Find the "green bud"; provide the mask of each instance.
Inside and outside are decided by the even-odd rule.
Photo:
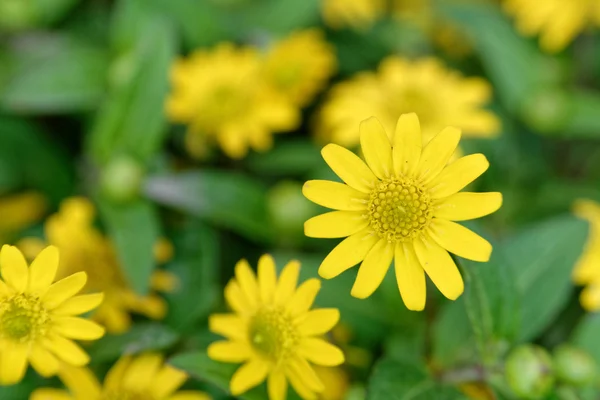
[[[519,346],[511,351],[506,359],[505,370],[506,381],[511,389],[519,398],[528,399],[542,399],[547,395],[554,385],[554,374],[552,360],[549,354],[544,348],[537,346],[528,344]]]
[[[139,195],[144,178],[144,169],[139,163],[130,157],[121,156],[110,161],[102,172],[101,181],[101,188],[103,193],[110,199],[117,202],[127,202],[133,200]]]
[[[565,383],[577,386],[583,386],[593,381],[596,375],[597,369],[595,361],[589,354],[582,350],[573,346],[564,344],[557,347],[554,351],[554,364],[557,378]]]

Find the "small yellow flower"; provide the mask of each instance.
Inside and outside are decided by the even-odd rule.
[[[251,48],[237,48],[229,44],[222,44],[211,51],[197,50],[189,58],[177,61],[172,67],[171,76],[173,88],[166,104],[167,114],[172,121],[189,125],[187,134],[188,150],[194,150],[195,143],[199,141],[197,137],[208,137],[216,140],[227,155],[234,158],[240,158],[246,155],[249,146],[258,151],[264,151],[272,147],[272,133],[294,129],[299,123],[299,110],[283,98],[269,89],[261,74],[262,61],[257,51]]]
[[[336,61],[333,49],[325,40],[321,31],[317,29],[306,29],[292,34],[288,37],[274,44],[266,55],[264,70],[265,79],[272,88],[293,103],[299,106],[304,106],[311,102],[314,97],[324,86],[336,69]]]
[[[274,259],[266,254],[258,262],[258,279],[247,262],[243,260],[236,265],[235,276],[225,288],[225,297],[234,314],[213,314],[209,320],[209,327],[212,332],[225,336],[228,340],[212,343],[208,349],[209,357],[218,361],[245,364],[238,369],[231,379],[230,390],[235,397],[267,380],[269,400],[285,400],[288,380],[302,399],[317,399],[316,394],[324,391],[324,385],[310,363],[325,366],[336,366],[344,363],[344,354],[322,337],[339,321],[339,311],[335,309],[324,309],[310,310],[320,287],[319,279],[310,279],[296,288],[300,266],[299,262],[293,261],[286,265],[277,280]]]
[[[574,211],[576,216],[589,222],[590,226],[590,231],[588,239],[583,252],[576,264],[573,274],[573,279],[576,284],[587,285],[580,295],[580,301],[583,307],[589,311],[600,311],[600,204],[591,200],[578,200],[574,206]]]
[[[187,375],[183,372],[163,363],[163,358],[160,354],[148,353],[136,357],[126,356],[120,359],[110,370],[107,374],[103,386],[90,369],[84,368],[65,367],[60,370],[59,376],[68,390],[44,388],[38,389],[31,395],[30,400],[140,400],[144,399],[159,400],[211,400],[207,394],[197,391],[176,391],[187,379]]]
[[[25,192],[23,193],[11,195],[0,198],[0,235],[5,235],[22,229],[39,220],[46,211],[47,205],[45,197],[38,193],[34,192]]]
[[[89,363],[89,356],[71,339],[94,340],[103,336],[105,330],[95,323],[76,316],[96,308],[102,301],[102,293],[74,296],[82,289],[86,282],[86,274],[82,272],[73,274],[53,284],[59,261],[59,251],[55,246],[47,246],[28,267],[23,254],[14,246],[4,245],[0,251],[0,269],[2,277],[0,281],[0,385],[16,384],[23,378],[29,362],[40,375],[47,377],[56,374],[59,368],[59,360],[65,363],[80,366]]]
[[[422,310],[425,305],[425,271],[444,296],[453,300],[463,293],[463,281],[458,269],[448,251],[462,257],[481,262],[488,261],[493,248],[486,240],[455,222],[477,218],[493,213],[502,205],[501,193],[457,193],[488,169],[489,163],[483,154],[468,155],[448,164],[459,143],[461,132],[455,128],[445,128],[424,147],[418,119],[415,114],[405,114],[400,117],[391,140],[381,123],[373,117],[360,124],[360,141],[366,164],[356,155],[343,147],[333,144],[323,147],[322,154],[328,165],[346,184],[327,181],[307,181],[303,188],[304,195],[310,200],[322,206],[337,210],[312,218],[305,223],[305,234],[310,237],[325,238],[346,238],[325,258],[319,269],[320,276],[329,280],[362,261],[351,295],[358,298],[366,298],[374,292],[383,280],[390,265],[394,260],[398,287],[405,304],[410,310]]]
[[[377,73],[365,72],[348,81],[335,85],[321,111],[319,119],[318,134],[323,141],[336,143],[346,147],[358,144],[359,138],[357,127],[361,121],[373,116],[379,119],[389,134],[393,132],[397,117],[404,113],[416,112],[421,121],[424,144],[446,126],[455,126],[463,131],[466,137],[491,137],[499,132],[499,121],[495,115],[482,107],[491,99],[491,86],[482,78],[464,78],[458,73],[447,69],[436,59],[430,58],[412,61],[393,56],[383,60]]]
[[[348,26],[359,29],[364,29],[368,28],[385,13],[386,4],[386,0],[321,0],[321,10],[323,18],[327,25],[335,29],[339,29]]]
[[[600,2],[596,0],[546,0],[542,1],[536,0],[504,0],[504,10],[516,18],[517,29],[523,34],[528,36],[539,34],[541,47],[548,52],[556,52],[563,49],[579,34],[590,25],[600,26]]]

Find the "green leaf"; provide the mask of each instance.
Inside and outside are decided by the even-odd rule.
[[[385,359],[378,362],[375,367],[369,382],[367,397],[370,400],[427,400],[431,399],[442,400],[464,399],[464,396],[454,389],[450,387],[445,387],[434,381],[426,372],[424,366],[420,367],[411,363],[405,363],[388,359]]]
[[[435,365],[444,366],[452,366],[457,364],[469,362],[474,360],[477,353],[477,348],[474,339],[474,334],[466,310],[463,299],[459,298],[457,301],[446,303],[437,315],[432,328],[432,358]]]
[[[572,335],[571,342],[582,349],[588,352],[594,359],[599,366],[600,364],[600,346],[598,345],[600,336],[600,314],[595,313],[593,314],[587,314],[578,325]]]
[[[184,173],[160,175],[149,178],[145,189],[148,197],[161,204],[175,208],[236,232],[250,239],[263,242],[271,240],[272,231],[267,214],[266,201],[266,190],[262,185],[249,177],[229,171],[205,170],[201,171],[189,171]]]
[[[44,113],[42,114],[63,113],[92,109],[97,105],[105,91],[106,71],[108,67],[108,55],[105,51],[83,41],[59,35],[37,35],[18,43],[5,55],[8,69],[4,84],[0,88],[0,106],[13,112],[23,114]]]
[[[318,165],[324,165],[319,149],[314,143],[306,140],[291,140],[279,143],[267,153],[253,153],[248,156],[245,161],[249,169],[258,174],[265,176],[303,176],[307,174]]]
[[[139,323],[132,326],[130,330],[123,334],[119,335],[113,335],[109,334],[92,344],[87,350],[95,363],[110,361],[118,358],[126,354],[136,354],[144,351],[155,350],[164,350],[175,344],[179,338],[179,334],[175,331],[163,325],[156,323]]]
[[[155,267],[155,261],[153,251],[153,247],[160,235],[159,221],[154,206],[149,202],[141,200],[128,204],[114,204],[102,198],[99,202],[99,207],[103,223],[105,224],[108,232],[115,245],[120,263],[130,284],[136,292],[143,294],[147,292],[149,286],[151,273]]]

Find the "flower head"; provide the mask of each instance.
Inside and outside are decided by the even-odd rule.
[[[469,155],[447,164],[457,147],[461,134],[457,128],[445,128],[424,147],[418,119],[414,113],[400,116],[392,140],[379,121],[373,117],[360,124],[360,141],[366,164],[357,156],[343,147],[333,144],[323,147],[322,154],[329,166],[346,184],[327,181],[307,181],[303,188],[304,195],[310,200],[320,205],[337,210],[312,218],[305,223],[305,234],[310,237],[327,238],[345,238],[322,262],[318,274],[329,280],[362,261],[351,295],[358,298],[365,298],[371,295],[381,283],[393,260],[400,293],[407,307],[412,310],[423,310],[425,303],[425,272],[446,298],[455,299],[463,292],[463,279],[448,251],[462,257],[477,261],[488,261],[492,248],[486,240],[455,222],[482,217],[495,211],[501,206],[502,198],[501,193],[457,193],[487,169],[489,165],[483,154]]]
[[[504,9],[516,18],[517,29],[523,34],[529,36],[539,33],[541,47],[548,52],[556,52],[563,49],[580,33],[589,25],[600,26],[600,3],[596,0],[545,0],[541,2],[534,0],[504,0]]]
[[[385,12],[386,4],[386,0],[321,0],[321,10],[323,18],[327,25],[335,29],[342,28],[348,26],[359,29],[365,29],[371,26],[373,22],[382,16]]]
[[[176,391],[187,379],[187,375],[183,372],[163,363],[163,356],[153,353],[147,353],[136,357],[126,356],[120,359],[108,372],[102,386],[91,370],[84,368],[65,367],[59,372],[59,376],[68,390],[48,389],[44,388],[36,390],[31,396],[30,400],[133,400],[210,400],[210,396],[198,391]]]
[[[479,78],[464,78],[456,72],[447,69],[436,59],[429,58],[416,61],[409,61],[392,55],[382,62],[377,73],[363,73],[348,81],[335,85],[321,111],[319,119],[319,135],[321,139],[345,146],[353,146],[359,142],[359,136],[356,128],[361,121],[373,116],[377,117],[390,135],[394,130],[397,117],[404,113],[414,112],[419,116],[423,133],[423,144],[427,143],[434,135],[446,126],[455,126],[464,131],[466,136],[477,137],[491,137],[499,131],[499,121],[493,113],[483,109],[483,105],[491,98],[491,89],[487,82]]]
[[[266,56],[264,70],[265,79],[272,89],[288,99],[292,103],[301,106],[307,105],[325,84],[336,68],[336,60],[331,46],[324,40],[323,33],[317,29],[308,29],[294,33],[285,39],[275,43],[268,52]]]
[[[589,237],[584,249],[583,253],[578,260],[573,272],[573,279],[576,284],[587,285],[582,292],[580,296],[580,301],[583,307],[589,311],[600,311],[600,208],[600,204],[591,200],[582,200],[577,201],[574,206],[574,211],[576,216],[589,222],[590,226],[590,232]]]
[[[173,121],[188,124],[188,149],[198,136],[215,139],[227,155],[234,158],[241,158],[247,153],[248,147],[261,151],[269,149],[272,144],[272,133],[294,129],[299,124],[299,113],[296,107],[268,88],[261,76],[261,59],[257,51],[251,48],[237,48],[229,44],[223,44],[211,51],[197,50],[189,58],[177,61],[172,68],[171,77],[173,88],[166,104],[167,114]]]
[[[53,284],[59,261],[59,251],[55,246],[49,246],[42,251],[29,266],[21,252],[14,246],[4,245],[0,252],[0,269],[2,277],[0,281],[0,384],[15,384],[23,378],[29,362],[40,375],[48,377],[58,372],[60,361],[73,365],[81,366],[89,363],[89,356],[71,339],[94,340],[103,336],[105,330],[95,323],[76,316],[96,308],[102,301],[102,293],[74,296],[84,287],[87,275],[83,272],[75,273]]]
[[[268,379],[269,400],[285,400],[288,380],[302,399],[316,399],[316,393],[324,391],[324,386],[310,363],[325,366],[336,366],[344,362],[343,352],[322,338],[339,320],[339,311],[335,309],[310,309],[320,288],[319,279],[310,279],[296,288],[300,266],[298,262],[292,261],[286,265],[278,280],[273,258],[265,254],[259,261],[257,278],[247,262],[243,260],[236,265],[235,276],[224,289],[227,302],[235,313],[231,314],[211,315],[208,326],[212,332],[225,336],[227,340],[215,342],[208,347],[208,354],[212,359],[225,362],[244,363],[232,377],[230,388],[233,395],[238,395]]]

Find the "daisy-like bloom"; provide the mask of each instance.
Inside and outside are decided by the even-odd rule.
[[[264,254],[258,262],[258,278],[244,259],[237,263],[234,277],[225,288],[225,297],[234,314],[213,314],[209,320],[209,327],[212,332],[225,336],[227,340],[212,343],[208,349],[209,357],[218,361],[234,363],[245,363],[233,375],[230,384],[231,395],[237,396],[267,380],[269,400],[282,400],[286,399],[288,380],[299,395],[306,400],[318,399],[317,394],[324,391],[324,385],[310,363],[323,366],[336,366],[344,363],[344,355],[340,349],[326,341],[323,337],[339,321],[339,311],[335,309],[310,309],[320,288],[320,280],[309,279],[296,288],[300,267],[298,262],[292,261],[285,266],[278,280],[273,257]]]
[[[188,377],[184,372],[163,363],[163,356],[153,353],[147,353],[136,357],[126,356],[120,359],[108,372],[102,385],[90,369],[84,368],[65,367],[60,370],[59,376],[68,390],[46,388],[38,389],[31,395],[30,400],[208,400],[212,399],[206,394],[198,391],[176,391],[180,386],[184,384]]]
[[[14,246],[4,245],[0,251],[0,270],[2,277],[0,281],[0,384],[5,385],[14,384],[22,380],[29,362],[40,375],[47,377],[54,375],[59,370],[60,361],[70,365],[83,366],[89,362],[89,356],[71,339],[86,340],[95,340],[103,336],[105,330],[97,324],[77,316],[96,308],[102,301],[102,293],[75,296],[84,287],[87,275],[81,271],[54,283],[59,261],[59,251],[55,246],[49,246],[41,252],[29,266],[21,252]]]
[[[412,61],[393,56],[383,60],[377,73],[368,72],[360,74],[348,81],[335,85],[321,111],[318,122],[318,135],[323,141],[336,143],[346,147],[358,145],[359,137],[357,127],[360,122],[372,116],[377,117],[390,135],[394,130],[396,119],[403,113],[415,112],[420,118],[423,135],[424,144],[446,126],[455,126],[463,131],[466,137],[491,137],[499,132],[499,121],[495,115],[482,107],[491,99],[491,89],[489,84],[481,78],[464,78],[459,73],[446,69],[438,60],[431,58]]]
[[[448,251],[464,258],[482,262],[488,261],[493,247],[486,240],[455,222],[477,218],[493,213],[502,205],[501,193],[457,193],[484,172],[490,164],[482,154],[469,155],[447,164],[458,145],[461,136],[460,129],[445,128],[424,147],[418,119],[415,114],[405,114],[400,117],[391,140],[381,123],[373,117],[360,123],[360,141],[366,164],[357,155],[340,146],[331,143],[323,148],[322,155],[329,166],[346,184],[328,181],[307,181],[303,188],[304,195],[310,200],[322,206],[336,210],[310,219],[305,224],[305,234],[310,237],[325,238],[345,238],[325,259],[318,270],[320,276],[329,280],[362,261],[351,295],[358,298],[366,298],[372,294],[383,280],[390,265],[394,260],[397,283],[404,303],[410,310],[423,310],[426,297],[425,272],[445,297],[454,300],[463,293],[463,281],[459,271]]]
[[[580,302],[585,309],[589,311],[600,311],[600,204],[591,200],[582,200],[577,201],[574,205],[574,212],[576,216],[589,222],[590,227],[589,236],[583,252],[576,264],[573,273],[573,281],[577,284],[582,285],[586,285],[580,296]]]
[[[549,52],[557,52],[563,49],[579,34],[589,26],[600,26],[600,3],[596,0],[546,0],[542,1],[534,0],[504,0],[504,10],[515,17],[517,29],[523,34],[529,36],[540,34],[540,47]]]
[[[254,48],[237,48],[229,44],[223,44],[210,51],[198,50],[185,59],[178,60],[171,69],[172,91],[167,100],[166,105],[167,113],[171,121],[188,124],[187,141],[189,150],[193,151],[195,142],[204,140],[194,136],[215,139],[226,154],[233,158],[240,158],[246,155],[249,146],[258,151],[268,150],[272,145],[272,133],[294,129],[299,123],[299,110],[283,97],[272,91],[262,78],[261,71],[261,58]]]
[[[291,34],[290,36],[274,44],[269,50],[266,56],[264,68],[264,75],[267,82],[276,91],[293,103],[299,106],[304,106],[311,102],[315,95],[320,91],[336,69],[336,60],[332,46],[325,41],[322,31],[313,28]]]
[[[324,20],[327,25],[335,29],[350,27],[358,29],[367,29],[378,19],[385,13],[386,4],[386,0],[321,0],[321,12]]]

